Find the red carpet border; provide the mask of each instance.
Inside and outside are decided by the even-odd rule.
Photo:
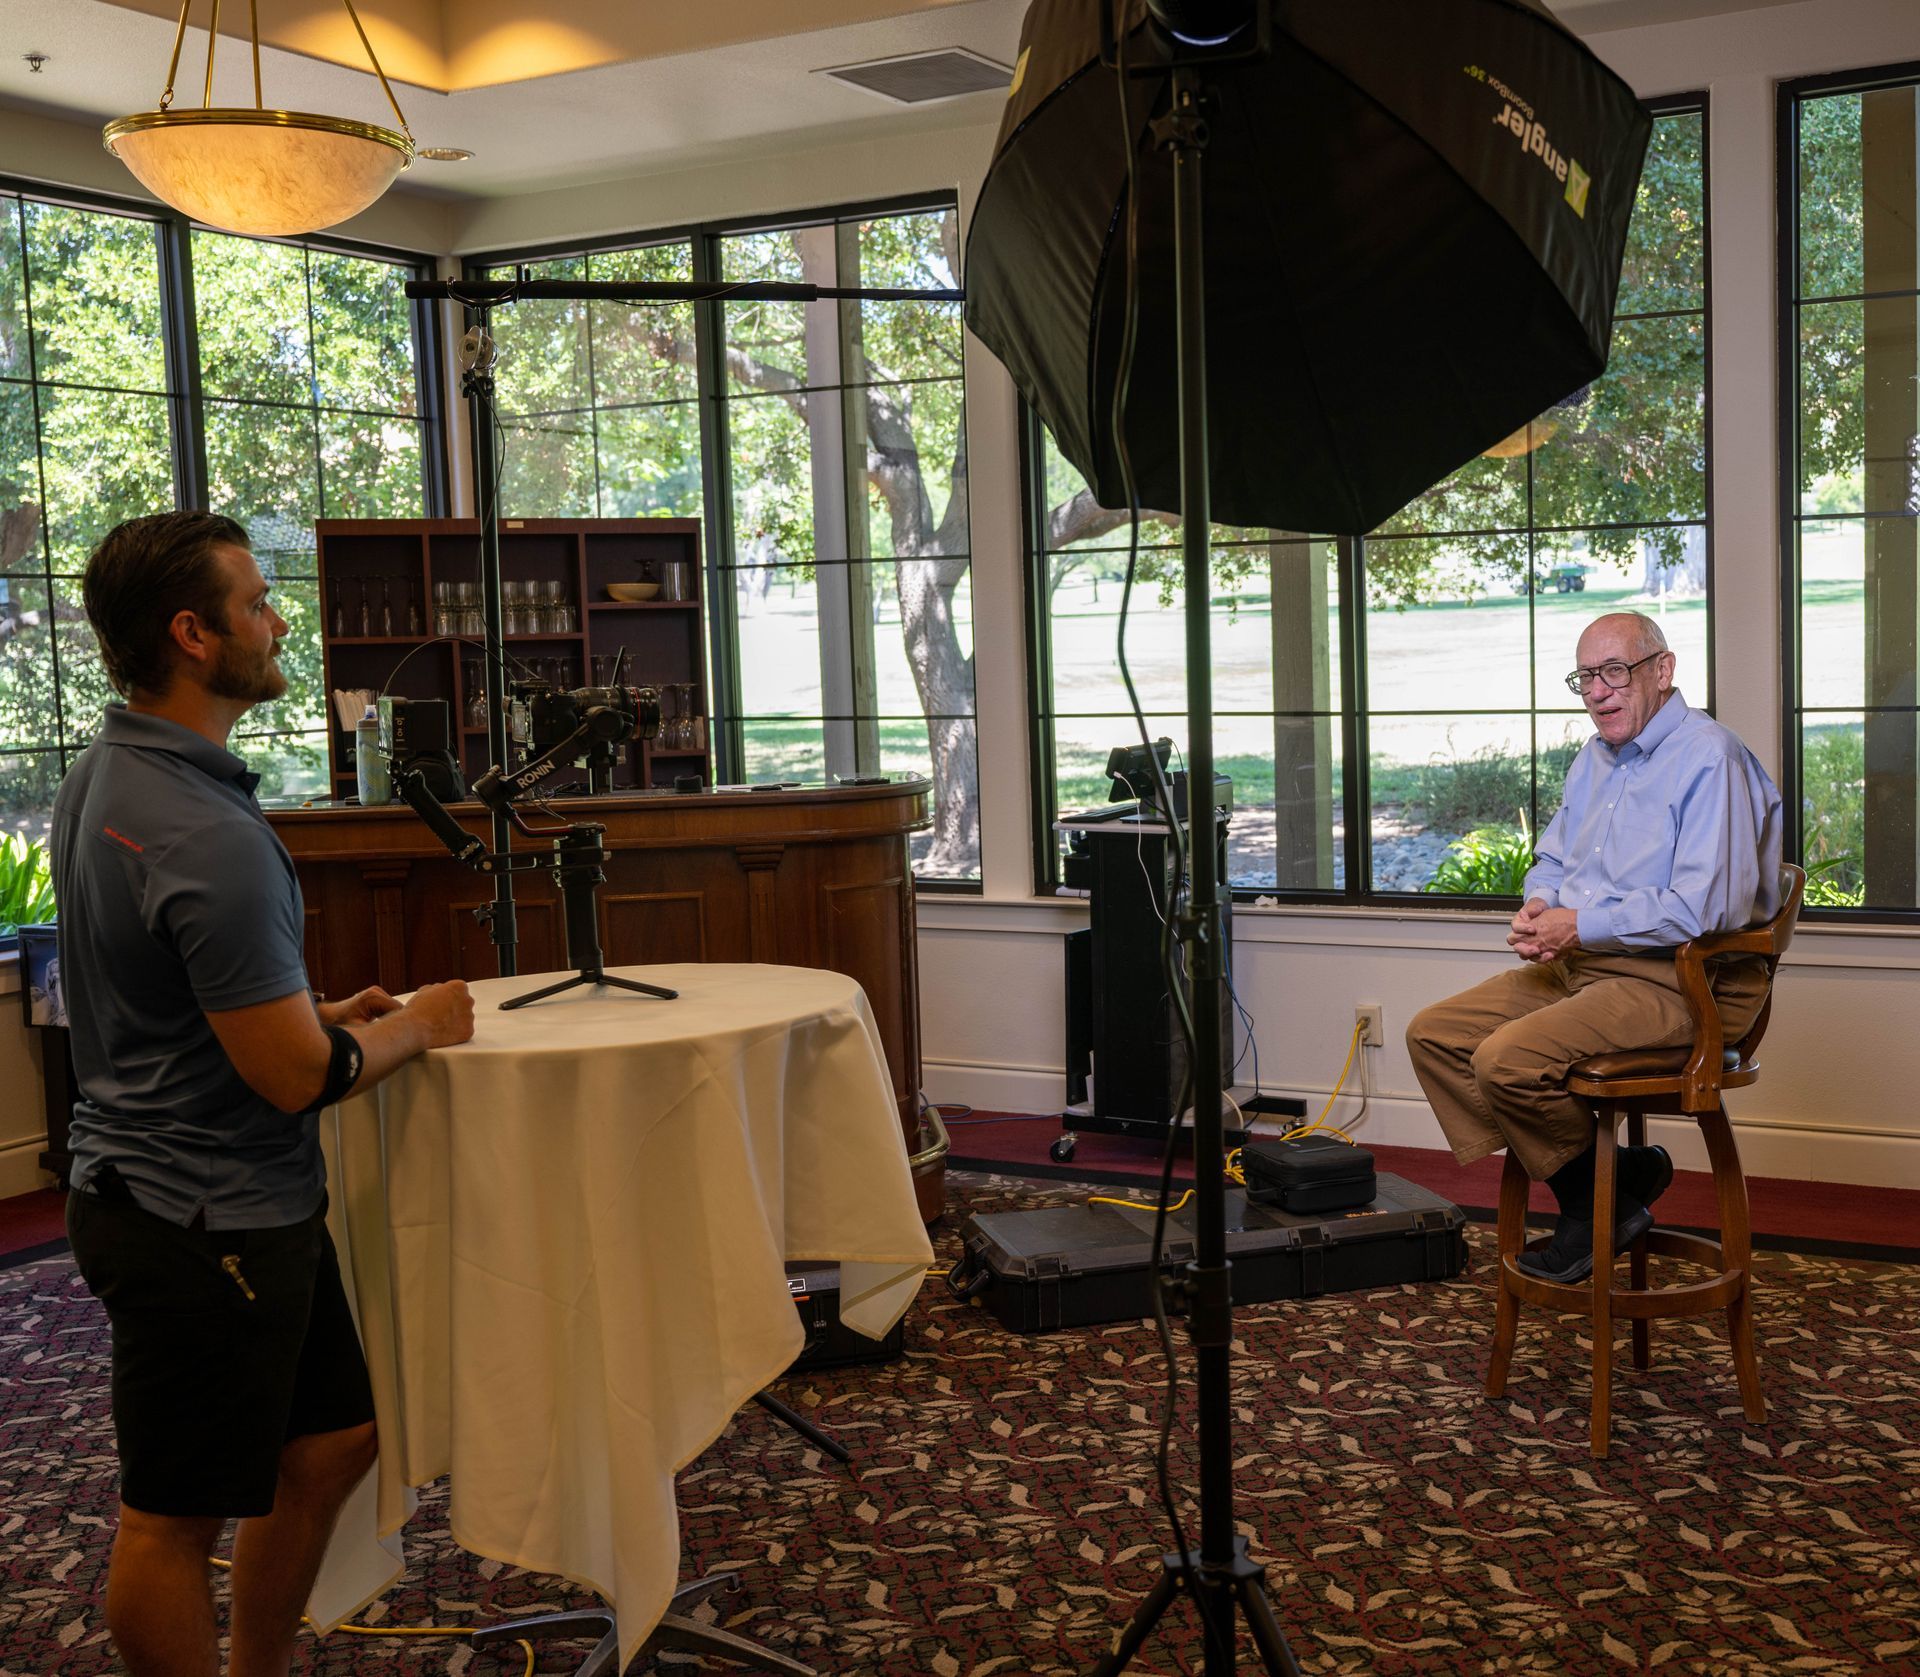
[[[1742,1424],[1723,1337],[1703,1322],[1656,1329],[1654,1370],[1616,1366],[1614,1457],[1598,1464],[1587,1455],[1585,1346],[1573,1322],[1526,1318],[1508,1397],[1491,1403],[1479,1391],[1492,1315],[1486,1229],[1474,1227],[1475,1267],[1458,1282],[1243,1309],[1236,1318],[1237,1516],[1269,1572],[1276,1612],[1305,1671],[1319,1673],[1920,1672],[1920,1268],[1774,1252],[1758,1258],[1761,1359],[1772,1413],[1764,1426]],[[830,1673],[875,1677],[1038,1677],[1083,1671],[1108,1648],[1168,1541],[1150,1470],[1163,1371],[1150,1324],[1021,1339],[931,1282],[909,1317],[907,1358],[891,1365],[812,1373],[780,1389],[856,1452],[855,1471],[841,1469],[753,1407],[680,1480],[685,1572],[737,1565],[746,1588],[719,1601],[721,1619]],[[6,1588],[0,1600],[0,1677],[87,1677],[115,1670],[99,1603],[114,1494],[104,1322],[64,1256],[0,1274],[0,1513]],[[475,1623],[581,1600],[565,1586],[464,1554],[448,1539],[441,1485],[408,1529],[412,1571],[370,1617],[392,1624]],[[519,1672],[517,1649],[495,1659],[450,1643],[334,1638],[304,1645],[295,1668],[327,1676]],[[961,1176],[938,1244],[950,1259],[965,1212],[1076,1200],[1072,1189]],[[1133,1669],[1148,1677],[1200,1668],[1192,1622],[1178,1606]],[[572,1670],[584,1648],[556,1644],[539,1669]],[[1193,1481],[1188,1445],[1176,1481]]]

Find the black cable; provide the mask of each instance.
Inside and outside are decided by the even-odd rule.
[[[1174,865],[1160,947],[1162,972],[1187,1049],[1185,1070],[1164,1146],[1152,1245],[1150,1297],[1167,1373],[1155,1467],[1156,1478],[1184,1581],[1209,1636],[1212,1632],[1208,1603],[1194,1570],[1170,1476],[1171,1439],[1179,1392],[1178,1357],[1166,1311],[1161,1266],[1180,1119],[1192,1092],[1192,1072],[1198,1056],[1197,1037],[1175,954],[1179,904],[1187,876],[1185,840],[1164,771],[1159,762],[1126,656],[1126,629],[1139,558],[1141,506],[1127,438],[1126,405],[1138,329],[1138,199],[1127,69],[1126,0],[1114,0],[1117,84],[1127,191],[1123,328],[1110,418],[1129,518],[1128,558],[1119,616],[1117,654],[1123,682],[1142,739],[1160,806],[1166,815]]]
[[[436,635],[421,639],[408,649],[394,665],[380,691],[380,698],[387,695],[398,672],[414,655],[428,647],[442,644],[474,646],[485,652],[489,649],[489,642],[468,636],[452,635]],[[502,659],[518,667],[530,682],[539,679],[533,669],[521,658],[502,647]]]
[[[1233,1064],[1235,1072],[1250,1049],[1253,1062],[1254,1092],[1256,1097],[1264,1092],[1260,1073],[1258,1047],[1253,1018],[1238,996],[1233,981],[1231,962],[1226,971],[1227,988],[1235,1009],[1246,1029],[1247,1043]]]

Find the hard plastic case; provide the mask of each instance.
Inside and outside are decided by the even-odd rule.
[[[964,1252],[947,1279],[957,1295],[977,1297],[1006,1327],[1020,1333],[1036,1333],[1147,1317],[1153,1310],[1148,1289],[1154,1216],[1151,1202],[1128,1206],[1088,1205],[975,1215],[962,1228]],[[1465,1216],[1457,1207],[1425,1189],[1383,1173],[1371,1204],[1343,1214],[1299,1214],[1249,1202],[1243,1190],[1229,1189],[1226,1198],[1227,1253],[1232,1263],[1232,1298],[1237,1305],[1452,1278],[1466,1268]],[[1168,1219],[1159,1267],[1171,1274],[1194,1257],[1196,1207],[1191,1203]]]

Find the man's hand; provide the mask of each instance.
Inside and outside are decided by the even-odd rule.
[[[401,1004],[381,987],[373,985],[342,1001],[316,1003],[316,1012],[323,1027],[344,1026],[368,1022],[400,1009]]]
[[[325,1087],[333,1049],[322,1026],[342,1025],[358,1037],[364,1056],[355,1092],[367,1091],[408,1060],[426,1050],[464,1042],[474,1035],[474,1005],[466,983],[458,980],[421,987],[404,1006],[376,986],[340,1003],[316,1005],[305,989],[266,1003],[204,1015],[242,1079],[263,1098],[290,1115],[307,1112]]]
[[[1577,914],[1571,909],[1549,908],[1538,898],[1528,902],[1510,923],[1508,942],[1520,959],[1543,964],[1551,963],[1579,945]]]
[[[422,1048],[437,1048],[465,1042],[474,1035],[474,1004],[465,981],[454,980],[420,987],[402,1010],[415,1021],[420,1031]]]

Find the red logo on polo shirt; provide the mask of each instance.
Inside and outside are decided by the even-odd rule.
[[[119,832],[110,826],[103,825],[103,834],[131,851],[138,853],[144,853],[144,846]]]

